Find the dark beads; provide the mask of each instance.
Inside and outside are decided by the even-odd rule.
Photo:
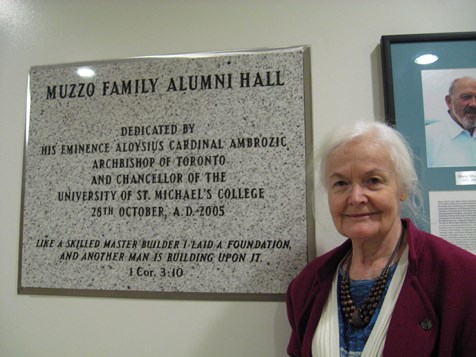
[[[357,309],[350,294],[349,276],[349,272],[352,260],[351,252],[346,271],[342,280],[340,288],[342,312],[351,325],[357,328],[362,328],[368,325],[378,306],[388,281],[389,273],[389,268],[391,263],[397,255],[404,236],[405,226],[403,226],[401,231],[399,240],[392,253],[386,265],[370,290],[369,295],[365,302]],[[396,260],[398,263],[398,258]]]
[[[363,304],[358,309],[355,305],[351,297],[348,276],[344,276],[341,285],[341,305],[344,316],[353,327],[358,328],[362,328],[368,325],[378,306],[387,282],[388,272],[378,277],[373,287],[370,289],[369,296]]]

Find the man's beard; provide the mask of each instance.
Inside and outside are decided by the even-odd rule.
[[[462,117],[456,115],[455,113],[455,117],[464,129],[468,130],[476,128],[476,108],[471,107],[464,109],[464,113]]]

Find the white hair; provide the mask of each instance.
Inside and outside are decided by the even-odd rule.
[[[409,145],[403,136],[396,130],[380,122],[364,121],[360,121],[343,125],[326,137],[320,148],[315,160],[316,168],[320,169],[319,176],[320,186],[328,190],[328,183],[326,177],[326,170],[328,159],[333,152],[339,147],[356,139],[365,137],[367,142],[375,144],[383,150],[387,151],[394,166],[397,178],[397,183],[400,189],[408,195],[406,203],[411,212],[415,218],[421,217],[422,199],[422,195],[419,186],[418,177],[416,173],[413,154]]]

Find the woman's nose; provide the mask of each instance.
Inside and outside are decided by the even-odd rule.
[[[363,204],[367,202],[367,197],[365,191],[365,189],[360,185],[354,184],[356,185],[352,185],[351,192],[350,190],[349,203],[352,205],[359,205]]]

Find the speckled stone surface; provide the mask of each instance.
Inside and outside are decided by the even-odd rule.
[[[304,62],[310,51],[307,45],[281,49],[150,57],[113,61],[32,67],[29,80],[29,109],[24,176],[24,192],[19,289],[22,293],[61,292],[80,292],[93,295],[102,292],[154,292],[165,296],[170,293],[253,294],[284,294],[289,282],[308,261],[308,237],[314,238],[308,216],[306,192],[312,184],[306,178],[306,138],[309,151],[311,135],[309,131],[310,112],[305,105],[311,94],[304,90],[307,79]],[[94,77],[82,78],[76,73],[77,69],[86,66],[95,71]]]

